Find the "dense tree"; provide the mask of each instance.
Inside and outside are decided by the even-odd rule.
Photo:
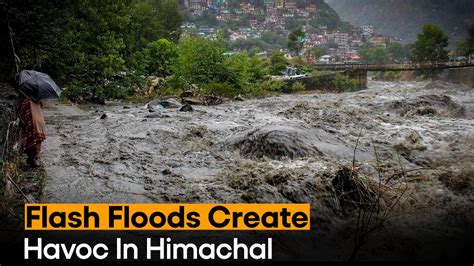
[[[230,80],[232,76],[229,75],[225,62],[224,50],[222,43],[201,38],[189,38],[181,41],[178,47],[178,57],[177,62],[175,65],[175,73],[178,78],[180,77],[192,83],[199,84],[204,84],[212,81],[219,82],[232,82],[236,80]]]
[[[313,47],[315,48],[311,48],[310,52],[312,56],[313,56],[317,59],[319,59],[319,58],[327,53],[327,49],[320,47]]]
[[[271,44],[275,47],[279,49],[287,48],[287,39],[285,35],[277,32],[267,31],[266,31],[261,34],[261,40],[269,44]]]
[[[238,75],[234,78],[238,81],[237,88],[242,89],[246,88],[252,84],[255,84],[263,80],[267,75],[267,69],[264,64],[264,60],[257,56],[249,56],[245,53],[238,53],[231,56],[226,60],[226,64],[229,72]]]
[[[226,68],[228,69],[228,73],[230,73],[234,76],[233,78],[236,82],[236,88],[240,90],[248,86],[251,74],[250,63],[250,58],[247,53],[238,53],[231,56],[226,59]]]
[[[387,45],[387,50],[389,54],[392,61],[397,62],[402,62],[409,58],[410,51],[410,47],[409,46],[405,46],[399,43],[391,43]]]
[[[454,41],[454,51],[456,56],[468,56],[472,53],[474,53],[474,23],[473,23],[468,27],[467,31],[468,35],[466,39],[458,40]]]
[[[470,53],[470,48],[467,40],[458,40],[454,42],[454,52],[455,56],[468,56]]]
[[[182,19],[178,7],[177,0],[104,0],[100,1],[88,0],[77,1],[71,0],[56,1],[6,0],[0,0],[0,10],[4,15],[0,20],[3,30],[9,21],[14,33],[13,41],[17,54],[22,59],[21,68],[35,69],[46,72],[52,76],[66,87],[81,87],[75,91],[92,96],[106,94],[113,94],[114,87],[106,88],[112,78],[119,73],[131,68],[132,56],[146,48],[152,51],[148,44],[161,38],[165,38],[171,41],[178,41]],[[5,53],[12,54],[8,36],[2,33],[1,46],[7,48]],[[10,60],[6,60],[9,69],[13,69],[12,61],[13,56],[9,56]],[[158,73],[164,70],[157,69]]]
[[[155,19],[156,14],[150,7],[149,3],[142,1],[138,1],[133,6],[130,11],[130,22],[127,28],[128,33],[126,35],[124,40],[126,44],[126,54],[131,55],[136,52],[141,51],[150,41],[154,41],[159,37],[158,33],[161,29],[160,20]]]
[[[73,1],[68,12],[70,16],[75,18],[68,21],[63,32],[68,36],[67,40],[68,46],[71,51],[71,56],[67,58],[67,65],[72,67],[66,74],[73,74],[77,80],[91,88],[92,96],[103,95],[105,81],[124,69],[125,65],[125,61],[122,55],[125,44],[124,39],[122,34],[130,21],[128,14],[128,1],[124,0],[120,1],[110,0],[96,1],[92,0]]]
[[[360,49],[360,54],[362,61],[362,63],[369,64],[385,64],[389,62],[390,58],[390,56],[388,52],[384,47],[380,46],[367,46]]]
[[[302,28],[298,28],[290,33],[288,36],[288,48],[291,50],[289,51],[295,52],[298,56],[304,45],[304,41],[303,40],[305,36],[305,33]]]
[[[415,42],[412,47],[412,60],[416,62],[440,62],[448,60],[448,53],[446,49],[449,43],[448,44],[449,37],[442,28],[436,25],[432,24],[427,24],[423,26],[422,31],[418,36]]]
[[[227,96],[243,93],[254,93],[259,84],[267,75],[267,68],[264,63],[264,60],[256,56],[250,56],[245,52],[228,55],[224,53],[224,47],[222,42],[218,40],[214,41],[202,38],[187,38],[182,40],[178,46],[178,57],[173,68],[173,76],[168,78],[167,87],[174,91],[186,89],[190,83],[195,84],[202,89],[202,92]]]
[[[283,53],[274,51],[276,52],[273,52],[270,61],[270,74],[275,75],[280,75],[282,71],[285,71],[287,66],[288,66],[288,62]]]
[[[268,74],[268,69],[265,65],[265,63],[263,59],[257,56],[252,56],[251,58],[250,56],[249,67],[249,71],[250,73],[249,78],[249,82],[252,83],[256,83],[262,81]]]
[[[470,54],[474,53],[474,23],[471,23],[469,27],[468,28],[468,32],[467,45],[469,48],[469,52]]]
[[[131,60],[131,67],[139,72],[144,75],[155,75],[161,77],[166,77],[172,74],[172,69],[178,56],[176,44],[171,42],[166,39],[161,39],[154,42],[149,43],[146,48],[139,52],[134,55]]]
[[[183,18],[177,1],[175,0],[154,0],[155,4],[151,6],[157,12],[156,16],[161,20],[162,30],[160,37],[176,42],[178,41],[181,35],[181,26],[183,22]]]
[[[246,51],[250,53],[252,51],[263,51],[265,50],[277,48],[277,46],[273,45],[262,40],[260,39],[253,38],[249,39],[240,39],[236,40],[231,43],[230,47],[234,50]]]
[[[62,39],[64,35],[57,29],[56,25],[63,24],[66,19],[64,13],[70,1],[37,1],[15,0],[0,0],[0,29],[1,37],[0,42],[2,57],[0,62],[2,79],[7,79],[14,75],[15,69],[15,62],[13,59],[13,49],[11,43],[12,41],[16,53],[21,60],[20,67],[25,67],[39,69],[46,69],[53,72],[62,69],[64,66],[60,60],[69,54],[61,48],[68,47]],[[12,30],[12,36],[9,35],[8,24]],[[49,62],[58,62],[55,64],[49,64]],[[9,37],[13,37],[11,41]]]

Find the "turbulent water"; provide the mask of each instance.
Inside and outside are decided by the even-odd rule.
[[[372,82],[367,90],[351,93],[290,95],[228,103],[217,106],[196,106],[194,112],[184,113],[174,109],[167,109],[151,114],[140,105],[113,104],[106,106],[88,106],[80,110],[75,107],[50,103],[46,111],[48,134],[43,153],[43,162],[48,173],[43,198],[44,202],[100,202],[179,203],[310,202],[319,226],[328,227],[350,219],[353,208],[342,195],[352,195],[341,184],[344,170],[356,166],[359,180],[367,189],[367,195],[372,195],[370,188],[382,180],[389,185],[384,197],[386,205],[404,190],[404,198],[398,202],[400,215],[426,211],[443,221],[448,212],[438,213],[442,209],[466,214],[463,221],[472,224],[473,200],[474,92],[472,88],[440,82],[408,82],[402,83]]]
[[[433,167],[445,163],[456,166],[472,158],[474,94],[471,88],[443,83],[387,83],[373,82],[368,90],[343,94],[292,95],[228,103],[220,106],[196,107],[193,113],[184,113],[172,108],[152,115],[141,106],[126,106],[90,107],[90,111],[80,111],[69,106],[53,105],[47,109],[48,137],[44,150],[43,160],[49,171],[45,194],[45,201],[79,202],[239,202],[248,191],[237,189],[231,185],[235,182],[247,182],[249,171],[264,169],[299,171],[310,176],[351,161],[359,133],[361,134],[356,156],[356,161],[374,163],[374,145],[384,160],[397,160],[396,168]],[[276,194],[274,200],[285,200],[284,196]],[[107,119],[99,119],[105,112]]]

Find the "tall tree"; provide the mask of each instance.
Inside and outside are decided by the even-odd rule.
[[[389,59],[390,61],[390,56],[388,52],[384,47],[380,46],[367,46],[360,49],[360,53],[362,61],[362,63],[369,64],[383,64],[388,63]]]
[[[468,27],[468,32],[467,45],[469,48],[469,53],[472,54],[474,53],[474,23],[470,23],[472,24]]]
[[[180,35],[180,28],[182,19],[177,0],[103,0],[99,1],[91,0],[61,0],[44,1],[22,0],[0,0],[0,46],[8,59],[0,62],[2,73],[11,73],[14,65],[11,45],[8,37],[7,22],[9,22],[14,32],[13,42],[18,55],[22,60],[21,67],[43,71],[48,73],[64,85],[75,84],[80,88],[81,93],[94,95],[106,90],[113,90],[114,86],[106,87],[111,77],[123,70],[130,69],[132,56],[147,47],[149,43],[164,38],[176,42]]]
[[[131,55],[146,47],[148,43],[155,41],[162,38],[167,39],[173,42],[177,42],[181,33],[181,27],[183,20],[183,15],[181,14],[177,0],[134,0],[130,7],[130,22],[127,28],[127,34],[125,34],[125,40],[127,55]]]
[[[225,61],[224,50],[222,44],[216,41],[213,41],[201,38],[189,38],[181,41],[178,47],[178,57],[174,72],[176,76],[181,77],[192,83],[201,85],[210,82],[227,82],[229,77]]]
[[[301,27],[291,32],[288,37],[288,48],[292,51],[299,55],[303,47],[304,43],[304,41],[305,33]]]
[[[177,42],[181,35],[181,26],[183,22],[183,16],[180,10],[180,8],[177,0],[154,0],[154,4],[152,6],[156,11],[156,15],[161,21],[162,30],[162,34],[161,38],[167,39],[173,42]]]
[[[459,56],[467,56],[469,55],[471,51],[467,40],[456,40],[454,43],[454,53],[456,57]]]
[[[390,55],[391,59],[396,62],[401,62],[409,58],[409,55],[410,51],[409,46],[405,46],[399,43],[391,43],[387,45],[387,50]]]
[[[100,1],[88,0],[72,1],[65,15],[70,18],[64,25],[57,25],[65,37],[70,55],[64,59],[66,63],[68,75],[73,75],[73,81],[79,81],[83,87],[87,87],[92,97],[104,95],[106,80],[125,68],[125,61],[123,57],[123,51],[125,47],[124,36],[126,28],[130,21],[129,11],[130,1],[126,0],[104,0]]]
[[[282,71],[285,71],[287,66],[288,66],[288,62],[283,53],[274,51],[276,52],[273,52],[270,61],[270,74],[275,75],[280,75]]]
[[[68,1],[39,1],[17,0],[0,0],[0,30],[1,34],[0,45],[3,54],[5,52],[5,60],[2,59],[0,63],[2,69],[1,74],[8,73],[9,77],[14,73],[15,65],[13,58],[13,48],[21,60],[20,68],[26,67],[30,68],[52,70],[51,72],[62,69],[63,66],[59,63],[58,65],[49,64],[50,61],[55,61],[61,59],[68,54],[61,49],[64,46],[63,37],[58,29],[57,25],[63,25],[67,18],[63,15],[68,5]],[[8,27],[8,23],[12,31],[10,36]]]
[[[412,47],[412,60],[416,62],[440,62],[448,60],[448,53],[446,49],[449,43],[449,38],[445,31],[439,26],[432,24],[427,24],[423,26],[422,31],[418,36],[415,42]]]

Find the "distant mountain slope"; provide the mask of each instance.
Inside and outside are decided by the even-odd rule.
[[[444,29],[448,31],[452,40],[466,36],[466,27],[469,21],[474,21],[474,0],[370,0],[326,0],[327,3],[337,11],[341,18],[356,25],[362,25],[369,24],[374,26],[376,31],[386,35],[390,35],[402,38],[404,42],[413,42],[422,25],[426,23],[433,23],[441,25]]]

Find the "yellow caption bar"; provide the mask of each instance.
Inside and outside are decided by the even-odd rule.
[[[25,230],[164,230],[310,230],[310,204],[305,204],[25,204]]]

